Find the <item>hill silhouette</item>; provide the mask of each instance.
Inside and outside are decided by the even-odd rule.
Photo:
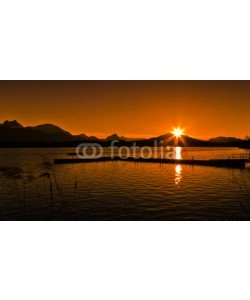
[[[79,136],[75,136],[64,130],[59,127],[52,124],[44,124],[32,127],[24,127],[19,123],[15,120],[13,121],[6,121],[2,124],[0,124],[0,146],[4,146],[11,145],[15,146],[24,145],[44,143],[47,144],[51,144],[63,142],[67,142],[79,140],[85,140]]]
[[[222,137],[213,138],[208,141],[210,142],[219,144],[228,145],[233,146],[231,145],[236,145],[241,142],[242,142],[242,140],[237,138],[231,137],[224,137],[220,136]]]
[[[159,146],[163,145],[176,146],[205,147],[209,147],[213,146],[220,147],[239,147],[249,149],[250,147],[250,140],[243,140],[231,137],[221,137],[213,138],[207,141],[198,139],[185,135],[178,139],[175,139],[172,133],[167,133],[160,136],[147,139],[139,139],[137,138],[133,139],[115,134],[109,136],[105,139],[100,139],[94,136],[88,136],[84,133],[77,135],[73,135],[69,132],[53,124],[45,124],[34,126],[24,127],[15,120],[13,121],[4,121],[0,126],[0,147],[74,147],[80,143],[85,142],[97,142],[104,146],[110,146],[111,141],[115,140],[119,142],[115,145],[123,146],[121,145],[132,146],[135,141],[137,146],[155,146],[156,143]]]

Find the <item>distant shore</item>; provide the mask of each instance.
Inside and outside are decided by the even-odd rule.
[[[4,149],[13,148],[13,149],[18,148],[66,148],[75,148],[80,144],[82,143],[82,141],[78,143],[58,143],[50,144],[52,143],[30,144],[31,143],[23,144],[10,144],[0,145],[0,149]],[[208,145],[204,146],[200,145],[165,145],[167,148],[167,146],[172,147],[195,148],[236,148],[246,150],[250,150],[250,146],[225,145],[211,144],[213,145]],[[118,147],[122,147],[124,146],[131,147],[134,145],[130,143],[118,143],[114,146]],[[97,143],[100,145],[105,148],[111,147],[110,143]],[[154,147],[154,145],[144,144],[146,145],[138,145],[137,143],[137,147],[141,148],[142,147]],[[87,142],[90,143],[92,142]],[[160,144],[159,147],[161,146]]]

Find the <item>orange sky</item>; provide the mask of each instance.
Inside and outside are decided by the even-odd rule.
[[[180,126],[185,128],[185,133],[191,136],[204,139],[217,136],[229,136],[244,137],[250,134],[250,81],[0,81],[0,123],[7,119],[17,119],[23,126],[35,125],[43,123],[53,123],[75,134],[82,133],[104,137],[113,133],[130,137],[148,137],[157,136],[171,131],[173,127]]]

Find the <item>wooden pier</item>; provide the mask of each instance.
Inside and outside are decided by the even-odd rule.
[[[202,160],[198,160],[190,159],[192,160],[176,159],[151,158],[147,159],[148,158],[141,158],[129,157],[125,158],[119,157],[110,158],[112,157],[102,157],[100,158],[70,158],[54,159],[54,164],[71,164],[84,163],[101,162],[124,161],[124,162],[147,163],[173,164],[183,165],[200,166],[207,166],[216,167],[231,168],[244,169],[246,164],[250,162],[248,159],[220,159]]]

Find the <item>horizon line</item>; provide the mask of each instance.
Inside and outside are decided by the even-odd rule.
[[[29,127],[33,127],[43,125],[49,125],[56,126],[63,130],[68,132],[72,135],[74,136],[81,135],[85,134],[88,138],[92,136],[97,138],[98,139],[103,140],[113,135],[118,135],[119,137],[123,137],[129,139],[149,139],[156,138],[163,135],[172,134],[171,130],[167,132],[158,134],[138,134],[138,135],[126,133],[118,133],[118,131],[108,132],[104,134],[99,132],[93,133],[89,133],[88,131],[79,133],[71,133],[73,132],[63,128],[65,126],[61,125],[56,125],[52,123],[48,122],[43,123],[35,125],[29,125],[23,126],[17,119],[9,120],[5,119],[1,124],[0,122],[0,125],[5,124],[3,123],[7,121],[10,122],[15,122],[15,121],[25,128]],[[236,136],[220,135],[209,137],[207,136],[199,137],[185,133],[181,136],[187,136],[196,139],[204,140],[205,141],[215,138],[223,137],[224,138],[233,138],[240,139],[244,140],[248,135],[247,134],[243,137]],[[99,136],[101,135],[102,137]]]

